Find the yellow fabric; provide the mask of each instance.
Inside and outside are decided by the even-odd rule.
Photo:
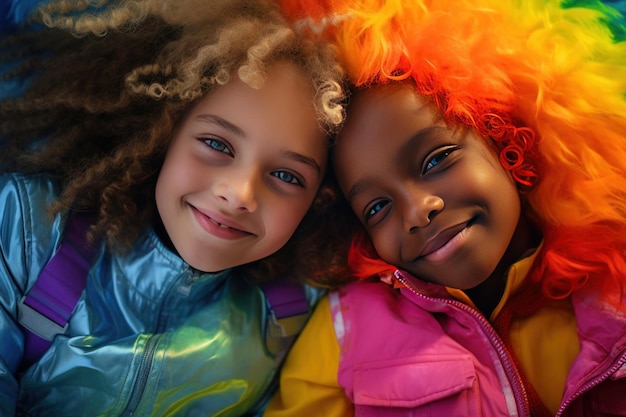
[[[263,417],[294,417],[311,416],[342,417],[354,415],[353,406],[338,383],[337,372],[339,366],[340,350],[334,331],[328,298],[324,297],[318,305],[312,317],[292,349],[281,373],[280,390],[266,411]],[[511,326],[511,341],[524,373],[535,388],[544,403],[554,414],[559,406],[568,372],[579,349],[575,318],[569,301],[559,301],[545,307],[532,317],[522,320],[514,320]],[[499,313],[511,294],[523,282],[535,256],[531,256],[520,261],[511,267],[503,298],[492,314],[491,320]],[[451,295],[468,304],[473,304],[461,290],[448,289]]]
[[[310,320],[292,348],[281,371],[280,382],[280,389],[264,413],[264,417],[300,417],[309,416],[342,417],[355,415],[353,406],[338,383],[337,374],[339,366],[340,350],[334,330],[328,299],[326,295],[319,303]]]
[[[580,348],[575,317],[570,300],[555,301],[544,307],[533,316],[522,319],[514,319],[511,324],[510,333],[510,338],[514,352],[520,363],[523,373],[536,390],[541,400],[552,413],[556,413],[560,404],[568,372]],[[511,295],[523,282],[534,259],[534,255],[515,263],[510,269],[506,286],[503,296],[490,318],[493,322]],[[448,288],[448,292],[454,297],[468,304],[473,305],[469,298],[460,290]]]

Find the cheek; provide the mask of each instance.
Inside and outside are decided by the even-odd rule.
[[[162,218],[163,216],[163,211],[170,193],[169,189],[170,187],[168,180],[168,171],[165,164],[164,164],[158,176],[156,184],[155,193],[155,198],[157,209]]]
[[[501,206],[509,204],[514,200],[518,200],[518,193],[516,184],[507,171],[506,171],[498,165],[484,164],[480,169],[477,163],[474,169],[470,167],[462,174],[466,181],[459,181],[452,183],[448,189],[448,193],[452,195],[458,195],[470,198],[473,196],[488,200]]]
[[[504,209],[512,213],[519,212],[520,208],[519,193],[517,185],[507,171],[502,170],[495,172],[486,179],[485,179],[483,188],[485,193],[493,193],[493,190],[499,190],[495,201]]]
[[[267,205],[264,209],[264,222],[266,231],[266,235],[275,245],[279,247],[285,244],[291,237],[309,209],[312,202],[312,198],[303,198],[296,201],[287,203],[283,202],[279,202]]]
[[[503,247],[508,245],[515,232],[521,213],[521,205],[519,193],[515,182],[509,176],[507,172],[494,172],[491,181],[485,181],[483,189],[483,195],[491,195],[490,199],[486,201],[492,228],[491,233],[491,238],[494,243],[496,242]],[[499,190],[494,196],[493,190]]]
[[[155,194],[156,202],[158,207],[163,205],[170,199],[176,198],[176,194],[178,194],[182,187],[189,183],[186,179],[187,176],[185,172],[187,169],[186,164],[180,164],[175,158],[167,157],[162,166],[157,179]]]
[[[516,186],[512,185],[502,193],[502,206],[501,206],[503,221],[506,222],[506,227],[512,234],[516,227],[522,212],[520,196]]]
[[[202,172],[202,166],[198,166],[192,158],[185,158],[174,146],[167,154],[160,171],[157,179],[155,191],[155,200],[158,211],[165,225],[167,224],[168,216],[183,196],[190,193],[201,189],[198,179]]]
[[[400,261],[399,256],[399,245],[400,239],[395,234],[389,225],[384,225],[387,227],[381,227],[373,233],[369,234],[371,240],[375,250],[379,257],[390,264],[399,265]]]
[[[161,168],[157,182],[157,189],[161,188],[164,194],[168,194],[170,198],[185,194],[187,192],[203,189],[207,178],[213,178],[213,173],[208,166],[199,159],[191,155],[173,149],[167,156]]]

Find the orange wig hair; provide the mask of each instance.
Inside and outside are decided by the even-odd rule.
[[[449,124],[467,126],[476,130],[499,150],[501,162],[519,184],[526,207],[543,234],[544,241],[531,274],[531,280],[540,283],[544,295],[551,298],[567,297],[581,287],[599,288],[608,296],[623,288],[626,277],[626,76],[626,26],[623,14],[599,0],[538,0],[516,1],[484,0],[282,0],[284,13],[305,30],[328,37],[337,47],[350,80],[358,88],[405,79],[412,80],[418,93],[429,96]],[[358,271],[359,258],[353,254],[351,261]],[[366,262],[370,274],[372,262]]]

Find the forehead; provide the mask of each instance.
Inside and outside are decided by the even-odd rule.
[[[302,109],[316,118],[313,100],[314,94],[311,84],[301,68],[290,62],[276,62],[267,67],[262,79],[260,74],[249,74],[244,71],[242,79],[236,74],[231,75],[229,81],[223,85],[215,85],[203,99],[204,103],[216,103],[215,105],[222,107],[232,102],[237,106],[243,105],[258,106],[259,110],[270,110],[281,106],[289,108]]]
[[[338,164],[355,164],[361,153],[365,157],[372,157],[375,152],[377,158],[382,157],[381,150],[393,150],[395,146],[400,146],[419,130],[426,129],[436,124],[443,125],[441,119],[437,117],[433,107],[427,100],[415,92],[413,86],[408,83],[400,83],[367,88],[356,92],[350,98],[346,123],[338,137],[334,152]]]
[[[372,113],[389,115],[398,111],[407,112],[415,112],[420,110],[427,105],[427,100],[415,91],[412,84],[407,82],[375,86],[358,90],[352,94],[348,111],[349,118],[356,118],[361,117],[366,113],[372,114]]]
[[[243,138],[277,144],[291,151],[306,154],[315,153],[318,158],[325,157],[328,140],[318,121],[317,113],[313,101],[314,95],[311,87],[300,68],[290,63],[277,62],[268,68],[264,82],[259,88],[254,88],[234,75],[227,84],[216,87],[198,102],[191,112],[187,120],[191,121],[206,120],[208,115],[214,120],[222,120],[232,127],[230,131]]]

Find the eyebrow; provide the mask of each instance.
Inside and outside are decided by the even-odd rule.
[[[197,116],[197,119],[209,123],[216,124],[234,134],[242,137],[246,137],[244,131],[234,124],[218,116],[209,114],[204,114]],[[288,158],[305,164],[311,166],[320,176],[322,170],[318,162],[314,159],[293,151],[286,151],[282,154]]]
[[[416,143],[420,142],[429,136],[433,131],[446,130],[447,126],[430,125],[416,132],[406,140],[404,142],[399,148],[397,154],[397,158],[408,154],[414,152]],[[346,197],[349,202],[353,200],[355,196],[362,192],[367,186],[370,181],[367,179],[362,179],[356,182],[349,190]]]
[[[197,116],[197,119],[209,123],[218,125],[234,134],[242,137],[246,136],[243,130],[234,124],[218,116],[209,114],[204,114]]]
[[[320,166],[315,159],[306,156],[296,152],[290,151],[285,151],[283,154],[288,158],[305,164],[310,166],[315,169],[315,170],[319,176],[322,171]]]
[[[421,142],[425,140],[435,132],[442,131],[447,131],[450,129],[446,126],[436,125],[430,125],[419,130],[405,141],[399,149],[397,156],[398,158],[405,155],[414,153],[416,148]]]
[[[353,200],[355,196],[359,194],[362,190],[366,188],[367,184],[370,181],[364,180],[359,180],[352,186],[347,194],[347,199],[350,203]]]

